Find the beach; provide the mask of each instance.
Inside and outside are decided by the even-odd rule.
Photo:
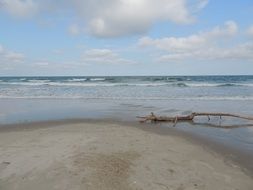
[[[153,77],[144,77],[0,77],[0,189],[6,190],[49,189],[70,189],[79,190],[88,189],[95,190],[132,189],[136,190],[151,189],[189,190],[194,189],[251,190],[253,186],[253,133],[252,122],[238,118],[224,117],[196,117],[193,121],[173,123],[139,123],[137,116],[144,116],[153,112],[159,116],[184,116],[194,112],[220,112],[253,116],[252,106],[253,76],[192,76],[170,77],[159,76]]]
[[[132,125],[128,123],[103,120],[99,121],[93,120],[81,121],[42,122],[6,126],[1,128],[0,133],[0,189],[8,190],[47,189],[107,189],[174,189],[178,190],[189,189],[230,189],[251,190],[253,187],[253,181],[251,176],[246,174],[240,166],[234,162],[226,159],[220,154],[208,148],[203,144],[199,143],[195,143],[180,135],[170,134],[159,134],[147,129],[154,129],[154,126]]]

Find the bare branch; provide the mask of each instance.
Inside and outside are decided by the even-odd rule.
[[[252,120],[253,122],[253,117],[239,115],[237,114],[224,113],[200,112],[194,112],[189,115],[183,116],[168,117],[166,116],[157,116],[152,112],[151,111],[151,115],[138,117],[137,118],[143,119],[139,121],[142,122],[148,122],[146,121],[155,122],[174,122],[174,127],[178,121],[192,121],[195,117],[202,116],[207,116],[208,118],[208,120],[210,120],[210,116],[218,116],[221,118],[222,116],[231,117],[239,118],[248,120]]]

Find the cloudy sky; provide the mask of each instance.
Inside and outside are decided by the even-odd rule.
[[[253,0],[246,0],[231,1],[225,0],[71,0],[0,0],[0,76],[57,75],[174,75],[253,74]]]

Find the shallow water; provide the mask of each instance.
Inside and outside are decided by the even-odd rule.
[[[169,116],[182,115],[186,115],[194,111],[203,112],[221,112],[238,113],[246,115],[253,115],[252,104],[253,102],[248,100],[246,101],[239,100],[235,101],[227,100],[215,100],[210,101],[204,100],[154,100],[150,101],[134,100],[106,100],[66,99],[14,99],[0,99],[0,106],[5,109],[0,110],[0,124],[53,120],[80,118],[97,119],[105,118],[123,121],[134,121],[138,122],[136,116],[141,116],[149,114],[151,111],[158,115],[165,115]],[[246,120],[223,117],[220,121],[220,117],[211,117],[210,121],[205,117],[195,118],[193,123],[189,122],[178,123],[175,127],[179,130],[199,135],[203,137],[212,139],[218,142],[236,147],[253,152],[253,123]],[[162,126],[172,128],[174,124],[168,123],[164,123]],[[222,127],[232,126],[230,128],[222,128]]]

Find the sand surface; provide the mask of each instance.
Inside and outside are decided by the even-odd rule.
[[[193,189],[208,190],[218,189],[221,190],[253,190],[253,182],[252,178],[246,175],[239,166],[225,159],[220,155],[209,150],[200,145],[194,144],[181,137],[170,135],[160,135],[147,131],[117,123],[103,122],[86,122],[80,123],[55,124],[53,127],[44,127],[9,130],[7,131],[0,131],[0,190],[35,190],[98,190],[102,189],[107,190],[151,190],[155,189],[168,190],[195,190]]]

